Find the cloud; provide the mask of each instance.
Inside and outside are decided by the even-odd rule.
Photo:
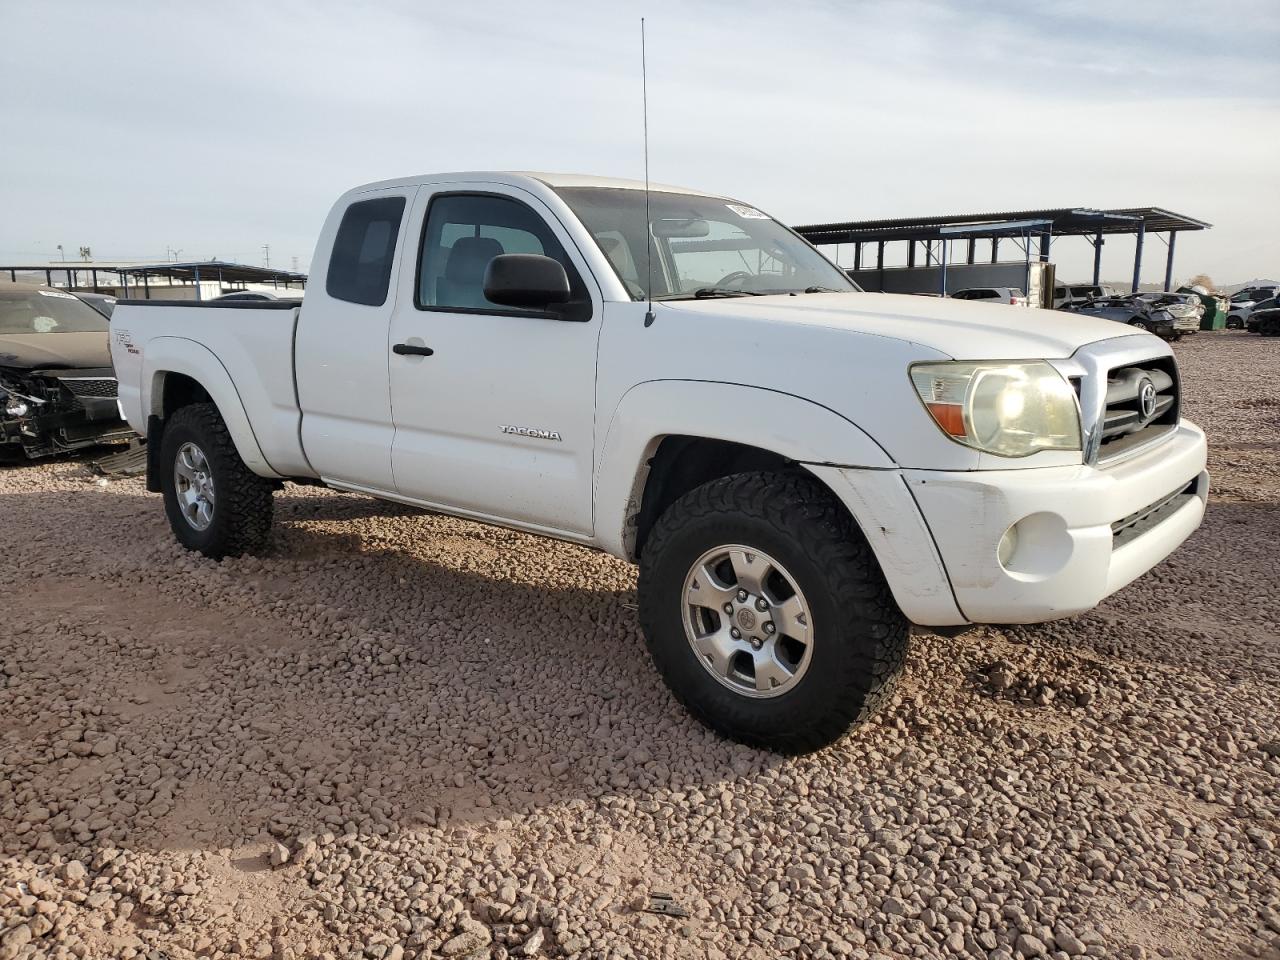
[[[314,236],[334,196],[356,182],[437,170],[519,168],[641,175],[638,16],[648,16],[653,178],[739,195],[792,222],[1065,205],[1159,205],[1215,222],[1215,230],[1179,242],[1179,274],[1205,270],[1225,279],[1274,271],[1275,173],[1280,155],[1280,13],[1273,2],[1202,4],[1068,2],[1046,7],[1017,3],[681,3],[444,5],[431,3],[235,2],[197,21],[175,16],[168,5],[69,3],[55,20],[33,6],[8,11],[0,80],[10,95],[6,128],[27,132],[4,150],[0,259],[89,243],[99,255],[160,256],[169,244],[191,255],[257,261],[266,242],[278,262],[309,261]],[[1091,250],[1055,249],[1073,275],[1091,263]]]

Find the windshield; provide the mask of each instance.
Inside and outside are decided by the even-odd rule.
[[[0,289],[0,335],[93,332],[106,332],[108,328],[107,319],[73,295],[59,291],[40,289]]]
[[[557,192],[588,229],[634,300],[691,298],[698,296],[860,290],[847,276],[793,232],[754,208],[717,198],[657,191],[649,193],[652,251],[652,291],[645,249],[645,192],[636,189],[602,188],[559,188]]]

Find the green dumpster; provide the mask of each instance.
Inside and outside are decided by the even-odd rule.
[[[1185,286],[1178,289],[1178,293],[1189,293],[1198,296],[1204,307],[1204,311],[1200,326],[1200,330],[1220,330],[1225,328],[1227,312],[1226,301],[1202,290]]]

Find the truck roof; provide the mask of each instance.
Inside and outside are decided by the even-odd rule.
[[[539,184],[551,188],[585,187],[642,190],[646,187],[643,180],[603,177],[579,174],[521,171],[468,171],[464,172],[434,173],[367,183],[354,188],[350,193],[359,193],[382,188],[443,181],[454,182],[483,182],[526,187]],[[709,196],[720,196],[719,194],[666,184],[650,183],[650,190],[672,193],[682,193]]]

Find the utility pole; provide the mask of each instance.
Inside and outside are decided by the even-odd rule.
[[[291,259],[292,267],[293,272],[298,272],[298,257],[294,255]]]
[[[269,244],[264,244],[262,248],[264,252],[264,267],[270,268],[269,251]]]

